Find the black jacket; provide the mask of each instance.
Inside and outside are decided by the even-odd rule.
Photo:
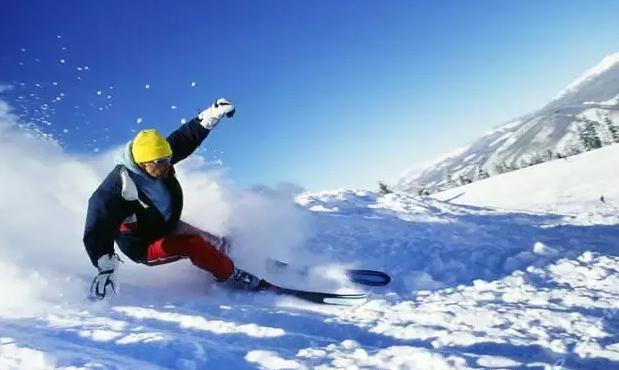
[[[119,163],[102,182],[89,199],[83,239],[84,245],[92,264],[97,268],[97,260],[105,254],[114,253],[114,242],[116,242],[123,253],[132,260],[139,263],[145,262],[147,247],[155,240],[170,234],[175,230],[180,219],[183,207],[183,194],[181,186],[175,175],[174,167],[171,168],[170,176],[163,180],[171,199],[171,216],[167,222],[163,216],[148,197],[137,187],[138,199],[127,199],[123,190],[123,186],[127,181],[122,179],[123,175],[133,179],[137,175]],[[191,155],[200,145],[210,132],[201,125],[197,117],[181,126],[167,137],[173,151],[172,166]],[[121,224],[129,218],[137,222],[132,225],[136,227],[126,231],[120,231]]]

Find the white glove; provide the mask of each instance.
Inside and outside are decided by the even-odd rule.
[[[218,123],[221,118],[225,115],[229,118],[233,116],[235,112],[235,108],[233,104],[225,99],[220,97],[215,103],[205,110],[199,113],[198,117],[201,121],[201,124],[207,129],[212,130]]]
[[[92,299],[104,299],[107,293],[111,290],[114,294],[118,294],[118,286],[114,274],[119,262],[119,257],[115,254],[111,255],[105,255],[99,258],[97,263],[99,272],[97,276],[93,280],[90,291],[90,295]]]

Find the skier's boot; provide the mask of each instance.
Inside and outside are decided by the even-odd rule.
[[[243,289],[251,291],[257,291],[266,289],[270,284],[263,279],[261,279],[254,275],[248,272],[238,268],[234,267],[232,274],[228,280],[233,286]]]

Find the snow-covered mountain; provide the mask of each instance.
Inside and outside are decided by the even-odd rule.
[[[480,175],[484,176],[519,168],[559,156],[568,156],[585,150],[579,132],[589,123],[596,132],[603,146],[615,142],[619,139],[614,137],[610,125],[619,126],[619,52],[605,57],[599,64],[588,70],[539,110],[515,119],[491,130],[472,143],[434,160],[414,167],[404,172],[395,185],[397,189],[416,192],[421,188],[447,188],[459,185],[464,181],[477,179]]]

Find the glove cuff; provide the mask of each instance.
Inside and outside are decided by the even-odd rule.
[[[208,110],[210,109],[207,109],[199,114],[198,116],[200,120],[200,124],[204,127],[209,130],[211,130],[218,124],[219,120],[219,118],[210,116]]]
[[[115,270],[118,265],[119,261],[118,255],[114,254],[106,254],[99,258],[97,262],[98,269],[101,273],[101,271]]]

